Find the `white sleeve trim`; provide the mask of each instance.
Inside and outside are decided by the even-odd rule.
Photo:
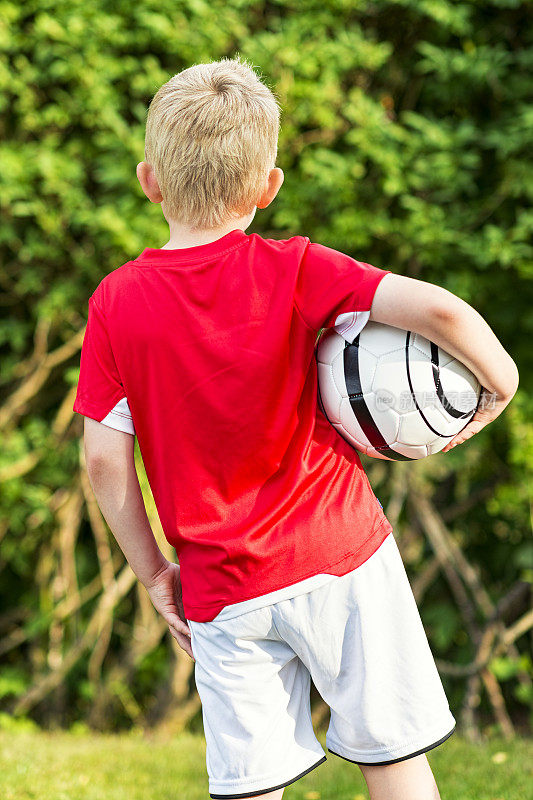
[[[364,327],[369,320],[370,316],[370,310],[366,311],[357,311],[340,314],[335,321],[334,329],[351,344]]]
[[[128,433],[135,435],[135,429],[126,396],[119,401],[111,411],[107,414],[105,418],[101,420],[101,423],[109,427]]]

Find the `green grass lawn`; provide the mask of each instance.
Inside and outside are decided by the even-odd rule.
[[[183,734],[171,739],[145,734],[117,735],[0,731],[0,799],[8,800],[208,800],[204,739],[198,735]],[[533,796],[533,742],[521,740],[510,743],[498,739],[480,746],[468,744],[456,735],[427,755],[438,782],[443,800],[527,800]],[[286,789],[284,799],[291,800],[365,800],[368,796],[362,775],[356,766],[328,753],[328,760],[309,775]],[[324,747],[324,735],[318,737]]]

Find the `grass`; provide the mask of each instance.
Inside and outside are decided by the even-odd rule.
[[[208,800],[204,739],[200,735],[184,734],[171,739],[147,734],[112,735],[2,730],[0,734],[0,800],[136,800]],[[479,746],[465,742],[455,733],[449,740],[427,755],[439,785],[442,800],[525,800],[531,796],[533,781],[533,740],[517,740],[511,743],[497,740]],[[366,800],[368,796],[362,775],[356,766],[328,753],[328,761],[285,790],[284,800]],[[324,747],[324,735],[318,736]]]

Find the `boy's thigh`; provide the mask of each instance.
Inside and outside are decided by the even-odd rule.
[[[272,625],[269,608],[249,612],[233,619],[210,623],[189,622],[192,648],[195,659],[195,681],[202,704],[210,796],[214,798],[252,797],[256,794],[278,800],[283,787],[303,776],[325,759],[324,752],[313,731],[310,709],[310,677],[307,669],[288,644],[280,639]]]

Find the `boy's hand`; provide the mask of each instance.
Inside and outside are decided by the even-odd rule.
[[[501,414],[504,409],[510,402],[514,393],[505,399],[501,399],[487,391],[483,388],[478,408],[470,422],[445,446],[441,452],[446,452],[467,440],[477,433]]]
[[[194,660],[190,640],[190,631],[185,618],[182,601],[182,591],[179,564],[167,562],[164,568],[160,570],[146,586],[147,591],[154,606],[168,624],[171,633],[183,650]]]

